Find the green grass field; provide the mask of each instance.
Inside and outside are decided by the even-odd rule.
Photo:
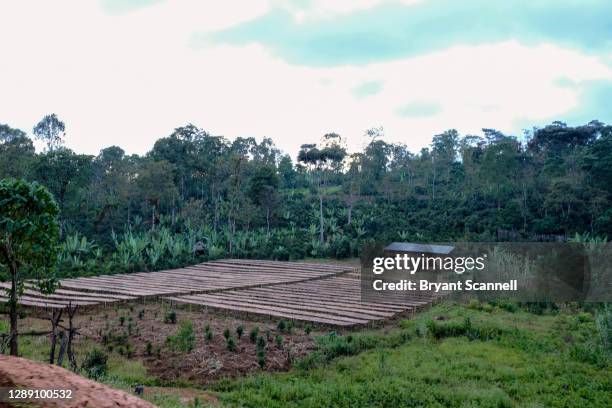
[[[162,407],[206,406],[206,398],[198,398],[197,404],[180,397],[186,393],[208,395],[222,406],[267,407],[507,407],[608,407],[612,393],[612,377],[609,345],[610,325],[605,333],[597,329],[596,313],[585,312],[576,306],[535,314],[508,304],[493,305],[475,303],[464,305],[447,302],[435,306],[411,320],[400,321],[395,327],[339,335],[332,333],[318,338],[318,350],[299,362],[287,373],[264,373],[242,379],[221,381],[206,389],[195,390],[191,384],[164,384],[147,374],[145,367],[136,359],[128,360],[114,353],[110,356],[108,374],[101,380],[114,387],[130,390],[135,383],[158,387],[145,398]],[[24,356],[39,360],[44,359],[47,346],[43,338],[22,341]]]
[[[216,386],[221,400],[229,405],[255,407],[402,407],[432,406],[437,407],[470,407],[557,406],[561,407],[608,406],[612,395],[612,376],[609,367],[609,355],[598,348],[596,331],[592,316],[568,310],[554,315],[536,315],[522,311],[510,312],[497,308],[486,307],[481,310],[445,303],[433,308],[413,321],[403,321],[403,328],[386,333],[378,332],[331,337],[321,342],[321,351],[305,365],[316,366],[310,369],[297,369],[289,373],[259,376]],[[467,317],[471,329],[467,334],[460,334]],[[354,354],[358,355],[333,359],[335,355]],[[432,332],[441,337],[436,339]]]

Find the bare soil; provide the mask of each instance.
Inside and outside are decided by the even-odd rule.
[[[30,404],[41,407],[97,407],[101,408],[114,407],[154,408],[154,405],[126,393],[84,378],[60,367],[36,362],[21,358],[0,355],[0,385],[5,386],[32,389],[69,389],[73,391],[73,398],[69,400],[39,400]],[[0,402],[0,406],[11,406],[5,403]]]
[[[278,319],[264,321],[238,317],[204,309],[182,306],[172,309],[165,303],[152,301],[148,303],[131,303],[76,311],[75,324],[80,333],[75,339],[79,363],[84,358],[78,344],[85,342],[93,342],[106,352],[119,353],[130,358],[141,360],[148,370],[148,374],[166,382],[188,381],[197,384],[207,384],[225,378],[233,378],[260,371],[287,371],[295,360],[305,356],[315,348],[314,337],[324,331],[314,329],[308,336],[303,327],[294,327],[290,333],[277,330]],[[180,322],[190,320],[194,326],[195,346],[191,352],[173,351],[167,341],[168,336],[175,335],[180,331]],[[259,335],[266,338],[266,363],[263,369],[258,366],[256,346],[249,338],[249,334],[254,327],[259,327]],[[20,320],[21,331],[49,329],[50,323],[40,320],[41,315]],[[236,342],[236,351],[229,351],[223,333],[227,328]],[[169,310],[175,310],[177,317],[175,324],[165,322],[164,318]],[[205,339],[205,325],[210,325],[213,336],[211,342]],[[242,325],[244,330],[242,337],[238,338],[236,328]],[[278,345],[276,339],[277,335],[282,336],[282,345]],[[110,338],[115,339],[124,336],[120,341],[104,340]],[[148,354],[147,343],[152,345]]]

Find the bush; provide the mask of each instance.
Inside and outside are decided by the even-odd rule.
[[[149,340],[148,342],[147,340],[145,349],[145,353],[147,356],[151,356],[153,348],[152,349],[152,344]]]
[[[229,329],[226,328],[223,333],[225,339],[227,340],[231,337],[231,333]]]
[[[283,340],[283,338],[280,334],[275,337],[275,340],[277,347],[282,348]]]
[[[233,337],[229,336],[231,337],[227,338],[227,344],[226,344],[228,351],[230,351],[232,352],[236,350],[236,343]]]
[[[304,328],[305,333],[306,335],[310,335],[311,331],[312,331],[312,327],[311,326],[307,324]]]
[[[265,355],[265,350],[260,350],[258,351],[257,352],[257,358],[258,364],[260,368],[264,368],[266,362]]]
[[[81,368],[89,378],[98,379],[106,374],[107,370],[107,362],[108,358],[107,354],[100,350],[95,348],[90,352],[88,353],[86,357],[81,366]]]
[[[164,317],[164,323],[175,324],[177,321],[177,315],[175,311],[173,310],[171,310],[167,312]]]
[[[282,334],[286,329],[286,324],[284,320],[280,320],[278,324],[277,323],[277,328]]]
[[[252,343],[256,343],[258,335],[259,335],[259,327],[257,326],[251,330],[249,334],[249,338]]]
[[[187,320],[182,322],[179,332],[175,335],[167,337],[167,342],[173,350],[179,350],[184,352],[188,352],[192,351],[195,345],[195,336],[192,322]]]
[[[145,312],[144,309],[141,309],[138,314],[138,318],[142,320],[144,317]]]
[[[257,350],[265,350],[266,344],[266,340],[263,336],[259,336],[257,339],[256,346]]]
[[[238,339],[242,339],[241,338],[244,332],[244,327],[241,325],[240,325],[236,328],[236,332]]]

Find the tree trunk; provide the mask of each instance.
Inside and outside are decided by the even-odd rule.
[[[11,260],[10,264],[12,279],[10,297],[9,301],[10,307],[10,355],[14,356],[18,356],[18,335],[17,292],[17,287],[18,269],[17,264],[15,260]],[[7,253],[11,252],[7,248]]]
[[[17,299],[16,282],[14,277],[11,285],[10,304],[10,355],[14,356],[18,356],[18,336],[17,303]]]
[[[63,359],[66,351],[67,343],[67,337],[64,331],[60,332],[60,338],[61,340],[60,345],[60,349],[58,354],[57,365],[61,367],[63,363]]]
[[[57,331],[57,327],[60,321],[62,313],[62,309],[58,310],[53,310],[51,318],[52,331],[51,332],[51,342],[49,360],[49,364],[54,364],[55,360],[55,352],[57,336],[58,335]]]
[[[72,370],[76,372],[77,368],[77,364],[73,349],[72,348],[72,341],[76,330],[73,325],[73,318],[76,312],[78,305],[73,308],[70,302],[68,307],[69,321],[69,327],[67,347],[67,353],[70,364]]]
[[[319,196],[320,200],[319,199],[320,221],[320,242],[324,244],[324,227],[323,208],[323,193],[321,192]]]

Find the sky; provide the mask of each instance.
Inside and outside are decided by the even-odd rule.
[[[519,137],[527,129],[560,120],[574,126],[595,119],[612,124],[612,2],[607,0],[334,0],[226,0],[217,2],[194,0],[24,0],[0,2],[0,122],[29,132],[45,114],[56,113],[66,124],[66,145],[80,153],[97,154],[102,148],[117,144],[129,153],[145,154],[157,139],[169,135],[174,128],[191,122],[213,134],[228,137],[271,137],[279,148],[295,157],[300,144],[318,142],[324,133],[335,132],[344,136],[350,150],[358,150],[366,144],[365,129],[383,126],[386,141],[404,143],[414,152],[429,144],[433,135],[455,127],[461,134],[480,134],[482,128],[494,128]]]

